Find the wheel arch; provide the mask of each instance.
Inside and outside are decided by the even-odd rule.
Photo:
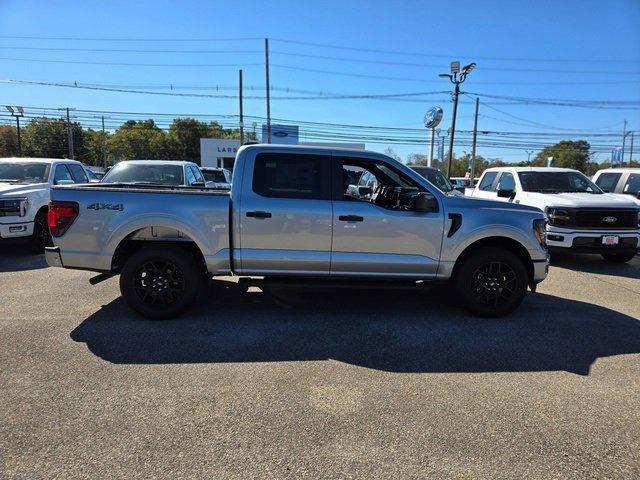
[[[501,236],[492,236],[477,240],[466,247],[458,257],[454,265],[451,278],[455,278],[461,264],[471,255],[477,250],[488,247],[493,247],[505,249],[517,256],[522,262],[526,269],[529,282],[532,282],[534,277],[534,268],[532,259],[528,251],[524,245],[518,241],[512,238]]]

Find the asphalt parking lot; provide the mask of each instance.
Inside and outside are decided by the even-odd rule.
[[[481,320],[469,316],[438,288],[428,292],[335,291],[243,292],[229,279],[215,281],[188,317],[163,323],[143,320],[130,313],[119,296],[116,278],[91,288],[87,283],[90,273],[47,268],[42,257],[4,250],[0,255],[0,478],[8,478],[502,478],[640,478],[640,257],[625,265],[610,265],[594,255],[558,258],[537,294],[529,294],[519,312],[504,320]]]

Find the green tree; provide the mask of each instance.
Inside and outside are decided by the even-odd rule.
[[[26,126],[23,131],[22,140],[23,155],[31,157],[52,158],[69,158],[69,153],[67,123],[65,119],[33,118]],[[84,144],[84,132],[81,125],[76,122],[71,123],[74,145],[74,156],[80,160],[84,159],[86,152]]]
[[[575,141],[569,140],[563,140],[551,146],[547,147],[540,151],[532,163],[535,166],[547,166],[547,157],[553,157],[552,166],[557,167],[576,169],[584,173],[588,171],[589,154],[590,146],[588,142],[584,140],[579,140]]]
[[[8,125],[2,125],[0,128],[0,157],[8,157],[17,156],[18,152],[17,131],[15,127]]]
[[[174,138],[168,138],[168,134],[161,130],[152,119],[141,121],[135,121],[131,120],[126,122],[114,133],[107,140],[107,146],[109,159],[115,161],[121,160],[142,159],[180,159],[180,145],[178,140]]]
[[[169,136],[177,143],[177,147],[179,151],[179,158],[181,159],[200,163],[200,139],[210,137],[216,130],[212,126],[192,118],[179,118],[174,120],[169,129]]]
[[[84,132],[85,142],[85,154],[82,160],[86,165],[103,166],[103,149],[105,149],[108,136],[108,134],[97,130],[89,129]]]

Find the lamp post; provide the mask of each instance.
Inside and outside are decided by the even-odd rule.
[[[16,118],[17,135],[18,153],[18,157],[22,157],[21,140],[20,117],[24,117],[24,110],[22,106],[4,106],[10,113],[10,114]]]
[[[528,158],[527,163],[529,167],[530,165],[530,158],[533,152],[534,154],[534,151],[532,150],[527,150],[525,151],[527,154]]]
[[[450,177],[451,164],[453,152],[455,130],[457,111],[458,99],[460,92],[460,84],[464,82],[466,78],[475,67],[476,63],[471,63],[460,69],[460,61],[453,61],[450,68],[451,73],[445,74],[441,74],[438,76],[449,78],[450,82],[455,85],[453,96],[453,108],[449,149],[449,157],[447,167],[447,178]]]

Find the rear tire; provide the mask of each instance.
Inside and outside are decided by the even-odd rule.
[[[186,310],[193,302],[203,286],[201,270],[193,257],[187,252],[177,247],[169,246],[150,246],[142,249],[132,255],[126,262],[120,274],[120,286],[121,294],[132,309],[146,318],[157,320],[174,318]]]
[[[477,316],[491,318],[502,317],[512,312],[520,305],[527,291],[528,277],[526,269],[522,261],[515,255],[507,250],[491,247],[485,247],[470,253],[457,268],[455,279],[456,287],[467,309]]]
[[[604,260],[611,262],[620,263],[625,263],[630,261],[636,256],[636,252],[631,252],[627,253],[605,253],[601,254]]]
[[[34,227],[32,235],[29,241],[29,250],[35,254],[43,254],[46,246],[53,246],[53,244],[47,222],[47,213],[44,211],[40,211],[36,216],[34,222]]]

